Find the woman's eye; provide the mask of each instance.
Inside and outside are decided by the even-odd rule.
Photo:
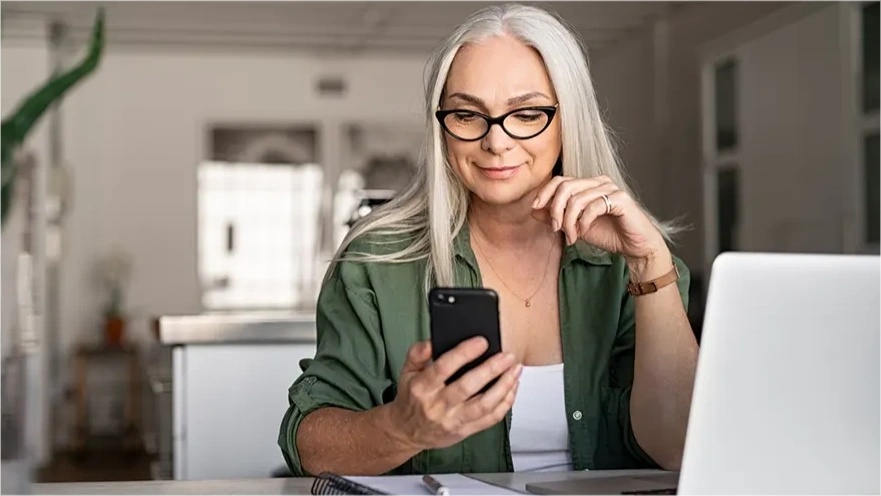
[[[538,121],[544,118],[544,114],[540,112],[519,112],[513,115],[515,118],[523,122],[530,123]]]
[[[453,114],[453,118],[458,122],[466,123],[471,122],[476,119],[476,116],[473,114],[465,112],[457,112]]]

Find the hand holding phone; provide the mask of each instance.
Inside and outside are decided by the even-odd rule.
[[[522,368],[510,353],[502,353],[498,323],[497,298],[483,290],[457,290],[432,290],[431,300],[439,303],[442,295],[447,306],[432,308],[432,338],[430,343],[422,342],[414,344],[409,350],[407,360],[400,375],[397,397],[388,406],[387,427],[396,434],[402,446],[417,451],[450,446],[501,421],[513,405]]]
[[[492,356],[502,351],[498,307],[498,296],[492,289],[450,288],[436,288],[429,292],[429,307],[431,323],[431,336],[433,359],[437,360],[444,354],[470,338],[483,337],[488,343],[486,351],[478,358],[462,367],[447,380],[447,384],[451,384],[468,372],[483,363]],[[490,382],[481,392],[485,392],[494,383]]]

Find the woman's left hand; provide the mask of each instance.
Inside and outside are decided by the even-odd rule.
[[[539,192],[533,206],[537,217],[551,223],[555,232],[562,229],[570,246],[580,239],[607,252],[618,253],[630,260],[647,260],[668,251],[662,235],[639,206],[627,192],[621,190],[606,176],[591,178],[576,178],[555,176]]]

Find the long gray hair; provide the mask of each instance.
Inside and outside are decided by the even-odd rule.
[[[625,181],[607,128],[601,117],[587,62],[586,51],[574,31],[555,15],[536,7],[513,4],[488,6],[474,13],[441,42],[429,59],[424,76],[426,132],[417,174],[410,186],[394,199],[355,224],[343,241],[328,271],[332,274],[335,264],[343,259],[365,262],[408,262],[428,258],[425,287],[455,285],[454,274],[453,241],[466,220],[469,203],[469,193],[456,177],[448,161],[443,132],[434,115],[441,99],[451,64],[460,47],[503,35],[509,35],[534,48],[542,57],[558,99],[562,133],[563,174],[572,177],[608,176],[622,189],[633,195]],[[353,240],[367,234],[376,234],[375,238],[408,239],[406,246],[378,253],[345,252]],[[666,239],[674,228],[652,219]]]

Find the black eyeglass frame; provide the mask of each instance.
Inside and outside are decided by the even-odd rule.
[[[493,125],[498,124],[501,129],[510,137],[517,140],[527,140],[536,137],[545,131],[550,125],[558,109],[559,103],[552,106],[535,106],[518,108],[496,117],[494,117],[472,110],[460,109],[436,110],[435,116],[443,130],[458,140],[469,142],[478,141],[484,138],[489,132]],[[515,113],[529,110],[534,111],[541,111],[547,115],[548,119],[543,128],[537,132],[529,136],[523,137],[514,135],[506,129],[503,123],[506,118]],[[476,138],[467,139],[459,136],[452,132],[447,126],[445,122],[445,117],[455,113],[463,113],[472,115],[484,119],[487,124],[486,129],[483,134]]]

